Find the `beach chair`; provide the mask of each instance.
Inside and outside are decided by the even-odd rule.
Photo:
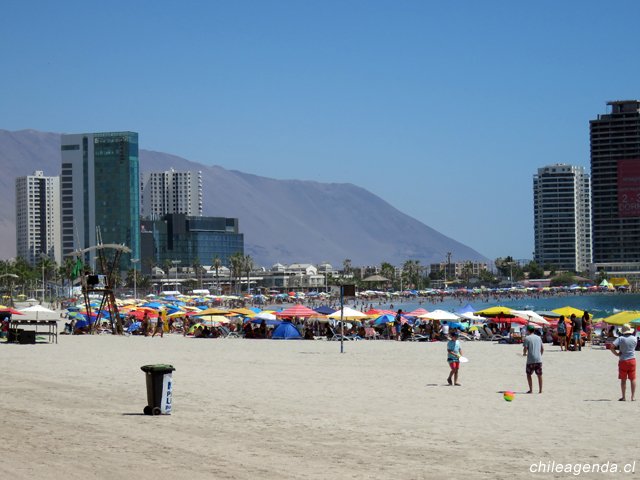
[[[491,341],[492,338],[494,334],[493,333],[486,325],[478,330],[479,331],[481,336],[481,340],[490,341]]]
[[[365,339],[370,340],[375,340],[379,339],[379,335],[373,327],[365,327]]]

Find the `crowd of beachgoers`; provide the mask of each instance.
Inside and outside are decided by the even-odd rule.
[[[117,299],[119,322],[113,321],[108,311],[99,311],[100,299],[92,299],[89,309],[81,299],[69,299],[50,306],[62,309],[65,324],[64,334],[120,333],[153,337],[174,334],[197,338],[246,338],[251,339],[290,338],[340,340],[383,339],[405,341],[436,341],[447,340],[451,331],[458,332],[461,340],[490,340],[505,343],[521,343],[527,325],[534,324],[545,342],[558,343],[557,328],[558,319],[564,314],[569,325],[571,314],[581,317],[585,314],[580,310],[548,312],[520,312],[504,306],[475,311],[471,303],[496,304],[531,299],[554,297],[565,298],[577,295],[599,294],[624,295],[628,290],[614,291],[582,287],[578,288],[518,288],[483,290],[477,289],[388,292],[368,290],[344,301],[345,308],[341,313],[339,297],[323,292],[223,296],[207,295],[149,295],[142,299]],[[584,341],[589,341],[595,336],[605,339],[615,336],[617,324],[609,324],[599,319],[596,323],[585,322]],[[453,313],[436,309],[429,311],[421,307],[452,300],[460,305]],[[410,311],[403,311],[397,306],[409,303],[420,305]]]

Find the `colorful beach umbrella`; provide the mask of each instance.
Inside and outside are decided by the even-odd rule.
[[[296,317],[307,318],[316,316],[320,315],[317,312],[303,305],[299,304],[291,307],[280,312],[276,312],[276,316],[281,318],[284,317]]]
[[[629,323],[634,322],[640,319],[640,311],[623,311],[603,319],[607,324],[620,326]]]
[[[573,314],[577,317],[581,317],[584,315],[584,311],[578,309],[570,306],[565,306],[565,307],[554,309],[553,312],[562,315],[566,317],[564,318],[568,318]]]
[[[512,309],[508,307],[502,306],[496,306],[477,311],[473,313],[477,315],[488,317],[500,316],[511,315]]]

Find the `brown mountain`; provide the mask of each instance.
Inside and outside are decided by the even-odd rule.
[[[169,169],[202,171],[203,185],[204,215],[211,216],[237,217],[245,239],[245,253],[250,254],[258,265],[269,266],[276,262],[285,263],[301,262],[318,263],[327,261],[339,267],[345,258],[351,259],[353,265],[375,265],[385,261],[398,266],[408,260],[418,260],[424,265],[445,260],[446,252],[453,252],[453,260],[487,260],[481,254],[404,214],[370,192],[352,184],[322,183],[310,181],[278,180],[196,163],[174,155],[140,149],[141,171],[161,171]],[[4,207],[0,212],[0,258],[15,257],[15,178],[41,170],[47,175],[60,175],[60,134],[30,130],[14,131],[0,130],[0,164],[3,174],[0,178],[0,201]],[[202,263],[208,264],[210,259],[200,259]]]

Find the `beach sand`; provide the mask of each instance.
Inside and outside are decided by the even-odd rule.
[[[637,444],[639,402],[618,402],[617,359],[607,351],[588,348],[580,352],[560,352],[558,347],[546,346],[544,361],[545,393],[527,395],[521,347],[483,342],[462,343],[464,353],[471,361],[461,366],[461,387],[447,387],[446,344],[381,341],[345,342],[345,353],[340,354],[340,342],[184,338],[175,334],[157,338],[98,336],[60,336],[58,344],[16,345],[0,344],[2,418],[0,438],[3,478],[135,479],[310,479],[531,478],[531,464],[563,463],[640,462]],[[146,402],[145,377],[139,366],[155,363],[174,364],[173,415],[154,417],[141,415]],[[517,392],[513,403],[503,401],[504,389]],[[570,473],[543,476],[567,479]]]

